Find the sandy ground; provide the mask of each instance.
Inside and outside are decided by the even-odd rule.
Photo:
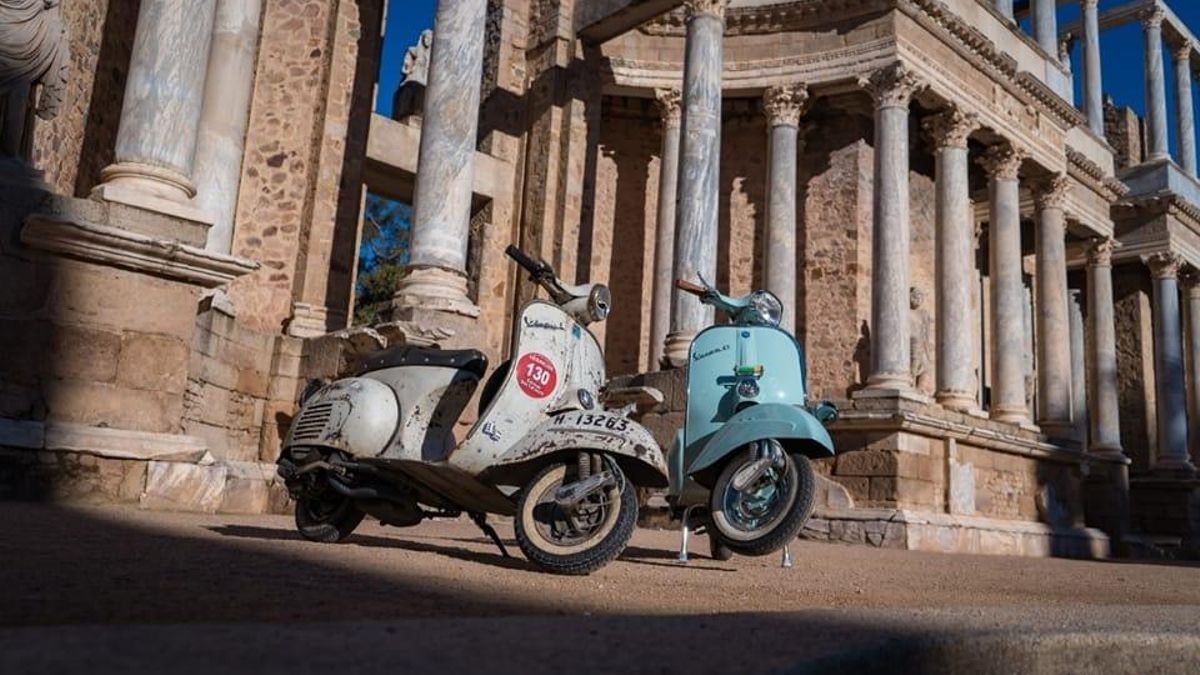
[[[1069,672],[1093,657],[1104,671],[1146,672],[1147,668],[1188,672],[1200,665],[1200,566],[941,555],[797,542],[792,570],[780,569],[778,557],[705,560],[706,541],[697,537],[689,567],[674,564],[678,533],[639,530],[623,558],[588,578],[560,577],[539,573],[521,558],[506,559],[467,521],[429,523],[404,531],[367,522],[345,544],[325,545],[302,541],[288,518],[156,513],[132,510],[0,504],[0,672],[129,672],[133,670],[192,672],[323,672],[346,669],[387,672],[808,672],[823,671],[886,672],[1035,667],[1046,672]],[[511,542],[511,526],[498,524],[500,535]],[[1066,671],[1054,671],[1052,660],[1065,659]]]

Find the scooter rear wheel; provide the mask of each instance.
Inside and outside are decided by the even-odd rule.
[[[757,458],[753,445],[736,455],[724,468],[713,487],[710,499],[711,525],[710,537],[717,539],[736,554],[750,556],[762,556],[774,553],[796,538],[814,508],[816,479],[811,463],[804,455],[783,454],[784,466],[772,469],[770,474],[745,490],[739,491],[732,485],[738,472]]]
[[[337,543],[349,536],[361,522],[365,515],[350,498],[338,496],[319,497],[311,496],[302,496],[296,501],[295,512],[295,520],[297,528],[301,535],[311,541],[326,543]]]
[[[631,538],[637,519],[638,508],[634,487],[620,474],[618,484],[604,492],[584,516],[588,525],[581,530],[554,501],[554,493],[568,478],[569,468],[564,464],[554,464],[540,471],[522,490],[515,522],[515,531],[518,544],[527,558],[541,568],[552,573],[571,575],[586,575],[603,567],[621,554]],[[609,470],[620,471],[614,462]]]

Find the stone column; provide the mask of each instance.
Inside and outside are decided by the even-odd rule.
[[[780,298],[784,309],[782,327],[790,332],[795,330],[797,291],[797,175],[799,142],[799,122],[809,99],[808,89],[802,84],[768,88],[764,97],[764,107],[768,118],[769,140],[769,160],[767,226],[765,254],[765,270],[766,288]]]
[[[1122,455],[1119,421],[1120,417],[1112,273],[1112,254],[1115,244],[1112,239],[1095,239],[1089,249],[1087,269],[1088,321],[1092,338],[1089,359],[1092,378],[1089,383],[1089,451],[1097,454],[1118,456]]]
[[[1145,85],[1147,141],[1147,155],[1149,160],[1169,159],[1165,78],[1162,50],[1162,24],[1165,16],[1162,8],[1156,6],[1144,17]]]
[[[1037,210],[1036,247],[1037,340],[1038,422],[1051,435],[1061,435],[1070,432],[1072,417],[1072,391],[1071,350],[1065,239],[1066,229],[1064,204],[1071,182],[1060,173],[1035,189],[1035,205]]]
[[[206,249],[222,253],[230,251],[254,77],[262,0],[217,0],[216,11],[194,165],[196,193],[194,204],[213,217],[213,225],[209,231]]]
[[[483,37],[486,27],[487,0],[438,0],[428,79],[424,97],[423,118],[415,189],[409,265],[398,287],[393,303],[397,308],[422,308],[476,317],[480,311],[467,296],[466,263],[474,179],[473,162],[476,149],[483,66]]]
[[[1104,120],[1100,44],[1100,34],[1098,18],[1098,0],[1081,0],[1083,37],[1084,83],[1084,110],[1088,120],[1088,126],[1099,138],[1104,138]]]
[[[999,13],[1010,21],[1014,21],[1014,8],[1013,10],[1014,0],[994,0],[995,7]]]
[[[1029,422],[1029,413],[1026,404],[1024,354],[1024,312],[1020,215],[1019,171],[1026,154],[1009,143],[991,147],[981,162],[989,176],[989,240],[992,324],[992,390],[990,416],[995,420],[1019,424]]]
[[[671,300],[673,285],[676,205],[679,164],[681,118],[681,94],[678,89],[656,91],[656,99],[662,119],[662,144],[660,166],[655,256],[654,282],[651,324],[651,367],[658,368],[662,366],[666,338],[669,331],[671,314]]]
[[[911,391],[912,387],[909,312],[909,255],[910,235],[909,154],[909,102],[920,85],[918,78],[902,63],[896,63],[861,79],[858,83],[869,91],[876,101],[875,128],[872,253],[871,369],[867,389]]]
[[[1088,424],[1086,371],[1087,367],[1082,291],[1071,287],[1068,291],[1068,303],[1070,343],[1071,383],[1071,427],[1074,437],[1082,441],[1086,441]]]
[[[1032,27],[1035,40],[1050,58],[1057,59],[1059,55],[1059,38],[1057,24],[1057,0],[1032,0],[1033,8],[1033,16]]]
[[[952,108],[925,120],[923,126],[935,146],[936,200],[935,206],[936,236],[935,276],[936,280],[936,368],[937,378],[936,397],[941,406],[966,412],[976,407],[977,396],[971,331],[966,329],[976,321],[972,313],[972,291],[975,281],[975,243],[969,184],[968,136],[979,126],[976,116]]]
[[[718,195],[719,185],[724,19],[726,0],[687,0],[685,4],[688,14],[685,54],[679,190],[674,263],[674,277],[695,281],[700,274],[712,283],[716,273],[716,252],[718,236]],[[676,367],[686,364],[688,347],[696,333],[713,321],[713,310],[690,294],[677,291],[672,294],[672,329],[666,341],[665,358]]]
[[[187,2],[168,0],[144,0],[140,6],[115,149],[115,162],[101,172],[102,185],[97,188],[97,196],[119,200],[122,194],[132,193],[184,203],[196,194],[192,174],[216,0],[194,0]]]
[[[1178,148],[1180,165],[1190,176],[1197,177],[1197,155],[1192,82],[1191,55],[1195,45],[1191,41],[1186,41],[1173,50],[1176,85],[1177,125]]]
[[[1185,277],[1185,291],[1187,326],[1187,361],[1190,384],[1190,449],[1200,451],[1200,398],[1200,273],[1193,267]]]
[[[1187,417],[1182,346],[1182,331],[1179,300],[1178,275],[1183,260],[1174,252],[1161,252],[1145,257],[1153,279],[1153,321],[1157,416],[1158,447],[1153,468],[1157,473],[1193,475],[1195,470],[1189,458]]]

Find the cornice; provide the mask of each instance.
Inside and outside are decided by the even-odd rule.
[[[1106,176],[1102,167],[1091,160],[1083,153],[1067,145],[1066,152],[1068,163],[1068,174],[1088,186],[1094,191],[1103,196],[1111,203],[1119,200],[1125,196],[1131,189],[1113,176]]]
[[[20,235],[21,241],[31,247],[88,261],[166,277],[205,287],[220,286],[259,268],[258,262],[212,252],[175,241],[150,237],[111,226],[96,224],[56,215],[35,214],[27,217]]]

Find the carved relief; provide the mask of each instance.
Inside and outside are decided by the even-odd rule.
[[[811,96],[805,84],[794,84],[771,87],[766,90],[763,101],[764,107],[770,127],[782,125],[798,126],[801,117],[806,110]]]
[[[1149,267],[1151,274],[1154,279],[1177,279],[1180,269],[1184,262],[1181,256],[1176,253],[1169,251],[1162,251],[1157,253],[1151,254],[1143,257],[1143,262]]]
[[[868,91],[875,99],[879,107],[907,107],[913,95],[926,86],[914,72],[905,64],[898,62],[876,71],[868,76],[859,77],[859,85]]]
[[[1060,209],[1064,208],[1066,200],[1071,184],[1070,178],[1062,174],[1056,174],[1035,187],[1034,194],[1035,204],[1038,209]]]
[[[1017,180],[1022,163],[1028,156],[1027,152],[1008,142],[997,145],[991,146],[978,162],[992,178],[1003,180]]]
[[[951,107],[942,112],[926,118],[922,123],[922,127],[937,148],[966,148],[969,136],[981,126],[976,115],[972,113],[967,113],[957,107]]]

